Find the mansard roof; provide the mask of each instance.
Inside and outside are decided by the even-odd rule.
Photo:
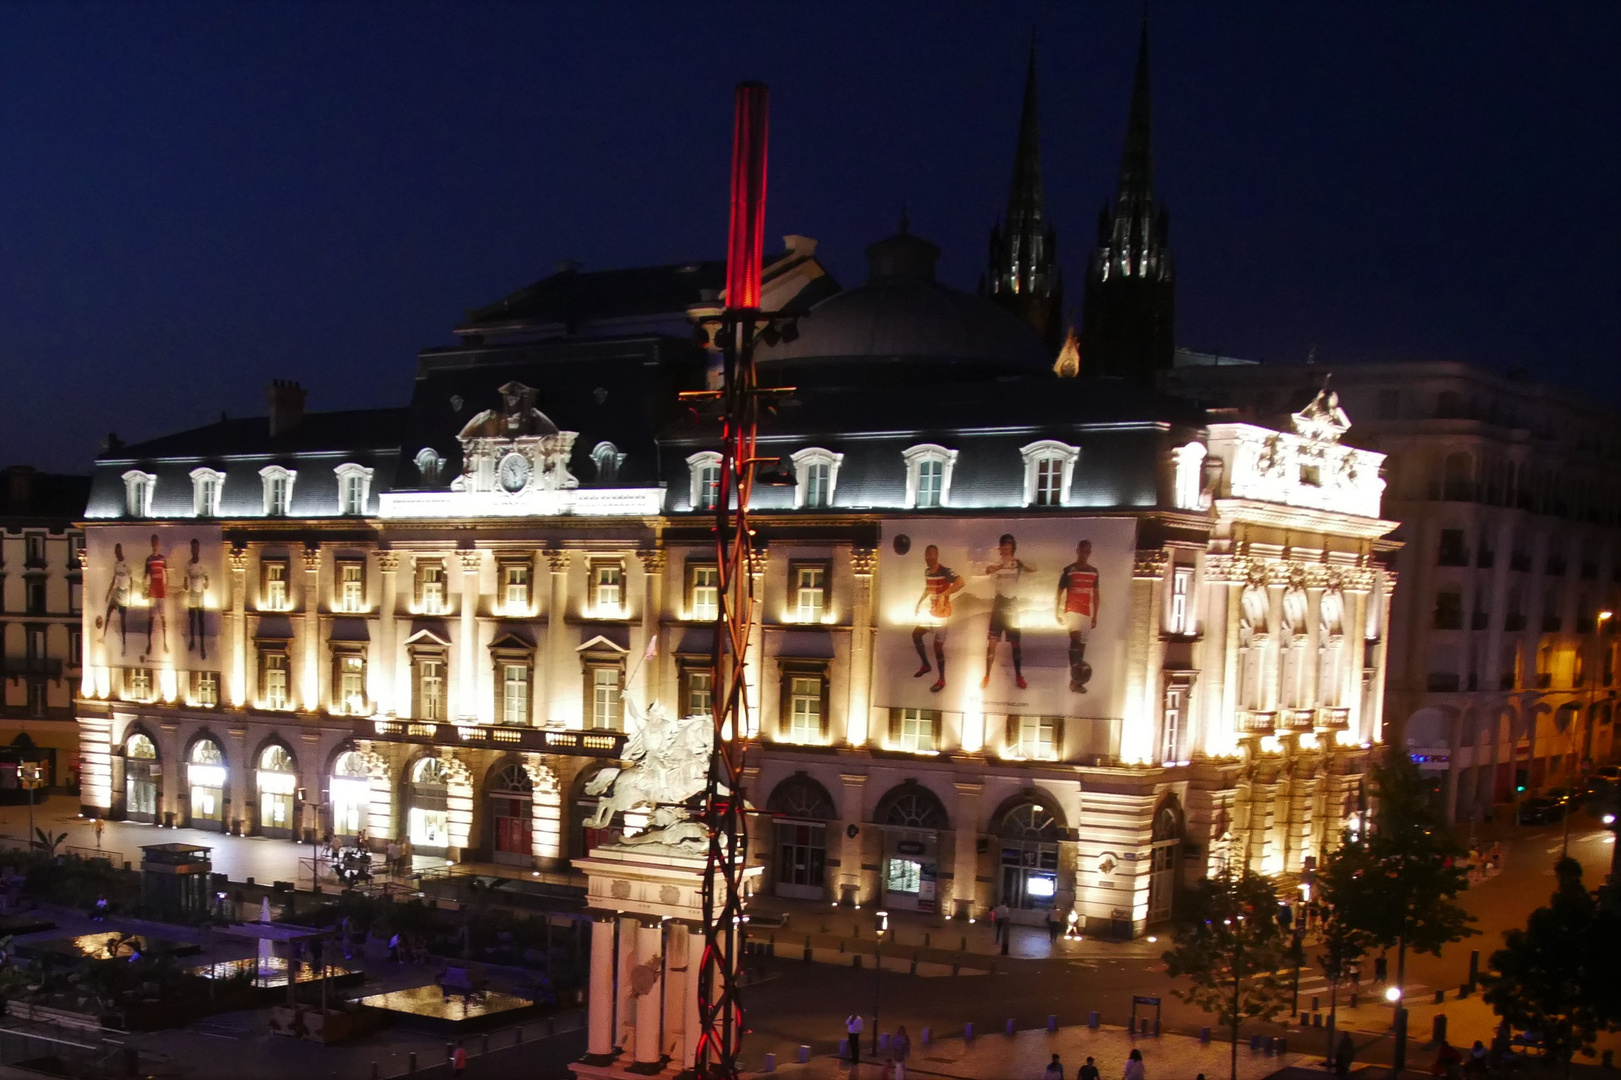
[[[271,436],[268,417],[224,419],[208,425],[109,450],[99,459],[115,461],[172,457],[212,457],[242,455],[272,455],[340,451],[348,449],[383,449],[397,447],[400,425],[408,411],[399,407],[305,413],[293,429]]]
[[[667,265],[584,272],[570,265],[489,305],[469,311],[456,332],[462,334],[521,329],[552,329],[565,334],[572,333],[583,324],[670,314],[684,314],[688,307],[702,302],[725,287],[725,260],[705,260]]]

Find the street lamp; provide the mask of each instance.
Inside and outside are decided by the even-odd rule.
[[[1577,769],[1573,767],[1576,757],[1576,729],[1578,725],[1572,722],[1567,731],[1568,744],[1567,767],[1570,797],[1563,808],[1563,829],[1561,859],[1568,857],[1568,847],[1571,813],[1574,808]],[[1584,723],[1591,724],[1596,704],[1599,668],[1601,663],[1599,655],[1605,623],[1613,617],[1613,611],[1604,610],[1597,613],[1595,625],[1595,652],[1593,668],[1589,680],[1589,700]]]
[[[19,765],[19,779],[29,792],[29,827],[28,838],[31,845],[37,840],[35,836],[36,830],[34,813],[35,789],[41,785],[43,778],[43,769],[39,762],[28,762]]]
[[[885,910],[875,911],[875,927],[877,937],[874,958],[874,1021],[871,1045],[876,1053],[879,1032],[881,961],[881,951],[884,938],[888,928],[889,913]]]

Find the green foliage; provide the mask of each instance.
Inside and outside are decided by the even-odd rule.
[[[1593,1057],[1595,1040],[1601,1032],[1621,1030],[1621,991],[1617,990],[1614,965],[1621,952],[1621,915],[1600,905],[1583,885],[1581,863],[1566,857],[1556,867],[1558,886],[1548,905],[1532,912],[1525,928],[1504,931],[1505,947],[1491,954],[1484,998],[1513,1027],[1538,1032],[1547,1054],[1567,1068],[1576,1052]]]
[[[1271,1021],[1290,1007],[1289,983],[1282,970],[1293,942],[1276,921],[1279,904],[1274,883],[1267,877],[1246,873],[1238,877],[1226,872],[1216,879],[1205,879],[1179,902],[1172,947],[1163,954],[1167,973],[1188,982],[1171,990],[1178,998],[1214,1016],[1231,1034],[1233,1042],[1233,1074],[1236,1078],[1236,1048],[1239,1028],[1245,1020]]]
[[[1366,836],[1348,837],[1339,849],[1329,855],[1320,880],[1323,898],[1347,933],[1357,935],[1345,945],[1408,949],[1438,955],[1443,946],[1479,932],[1468,925],[1474,920],[1453,899],[1467,887],[1467,873],[1461,866],[1462,846],[1451,836],[1439,811],[1433,805],[1420,772],[1406,755],[1392,750],[1384,764],[1372,767],[1376,807]]]
[[[68,837],[66,832],[57,833],[54,837],[42,828],[36,826],[35,830],[36,838],[29,841],[32,847],[50,857],[54,858],[57,854],[60,847]]]

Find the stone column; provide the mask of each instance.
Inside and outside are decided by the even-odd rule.
[[[957,782],[955,786],[958,796],[953,820],[956,824],[953,876],[953,908],[951,917],[972,917],[977,888],[979,813],[983,784],[975,782]]]
[[[683,1017],[682,1024],[683,1034],[681,1059],[685,1068],[692,1069],[696,1062],[697,1048],[702,1026],[699,989],[702,977],[701,957],[703,946],[701,926],[688,924],[682,928],[686,931],[687,947],[686,982],[682,1008]]]
[[[632,991],[636,996],[634,1059],[638,1066],[659,1064],[662,1044],[661,1029],[662,977],[664,962],[662,951],[662,930],[658,920],[638,924],[636,939],[637,960]]]
[[[687,924],[671,921],[665,924],[664,959],[663,1011],[665,1028],[662,1044],[663,1051],[680,1070],[690,1069],[695,1059],[696,1043],[695,1030],[687,1027],[687,998],[697,999],[696,965],[690,952],[691,932]]]
[[[247,679],[248,662],[247,658],[248,646],[245,609],[246,591],[245,575],[248,559],[245,546],[233,545],[229,553],[231,576],[231,623],[232,629],[230,683],[227,699],[238,709],[245,704],[249,697]]]
[[[618,919],[618,942],[615,964],[617,976],[615,1035],[615,1046],[622,1050],[635,1050],[635,1030],[634,1015],[635,1001],[633,989],[635,976],[634,971],[638,961],[637,938],[639,919],[621,914]]]
[[[664,597],[664,577],[667,561],[666,551],[659,549],[644,549],[637,552],[644,574],[644,592],[640,646],[637,656],[645,656],[648,642],[660,632]],[[640,662],[643,700],[637,704],[643,706],[655,699],[662,699],[665,686],[663,676],[664,666],[670,642],[659,642],[654,657]],[[627,694],[632,689],[627,686]]]
[[[1121,737],[1121,756],[1127,764],[1158,762],[1157,736],[1161,711],[1159,642],[1158,638],[1163,580],[1170,564],[1169,552],[1162,549],[1143,549],[1135,552],[1131,591],[1127,648],[1126,709],[1127,721]]]
[[[840,835],[840,874],[833,898],[839,902],[860,903],[862,836],[850,837],[847,827]],[[840,819],[846,827],[852,823],[864,830],[865,825],[862,807],[864,787],[868,779],[865,774],[840,773],[842,787],[841,794]]]
[[[607,1056],[612,1054],[614,1045],[613,1037],[614,935],[614,919],[611,914],[599,912],[592,915],[588,1016],[587,1054]]]
[[[376,553],[381,582],[378,612],[378,642],[377,673],[372,679],[372,696],[378,710],[391,714],[397,714],[399,710],[398,662],[396,638],[397,588],[397,573],[400,562],[399,553],[392,551],[380,551]]]
[[[478,719],[479,687],[478,666],[476,662],[477,618],[480,595],[479,572],[482,559],[481,553],[475,550],[459,550],[458,555],[462,571],[460,611],[460,670],[458,682],[458,714],[463,720],[474,721]]]
[[[872,646],[874,627],[872,600],[873,578],[876,562],[876,549],[866,547],[851,547],[850,561],[853,577],[850,656],[848,669],[849,687],[845,742],[855,748],[872,742],[871,722]]]
[[[321,560],[319,546],[307,543],[302,554],[305,577],[302,601],[304,609],[304,667],[300,682],[305,712],[315,713],[321,710],[320,617],[321,606],[319,578]]]
[[[250,833],[254,818],[248,809],[256,802],[255,763],[249,761],[246,745],[247,728],[231,726],[226,733],[228,738],[222,741],[226,761],[228,785],[226,800],[222,808],[222,829],[228,833],[233,820],[241,820],[243,836]],[[186,765],[182,762],[181,768],[185,771]]]
[[[568,678],[578,667],[572,662],[567,623],[570,551],[550,549],[544,552],[551,574],[551,596],[547,614],[546,676],[550,682],[543,690],[537,686],[537,693],[544,693],[548,706],[547,722],[550,726],[583,728],[583,711],[578,705],[577,695],[559,693],[558,680]]]

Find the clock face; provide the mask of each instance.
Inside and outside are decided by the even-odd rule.
[[[524,455],[516,452],[510,452],[499,463],[499,481],[503,489],[512,493],[520,492],[528,483],[531,471],[530,463]]]

